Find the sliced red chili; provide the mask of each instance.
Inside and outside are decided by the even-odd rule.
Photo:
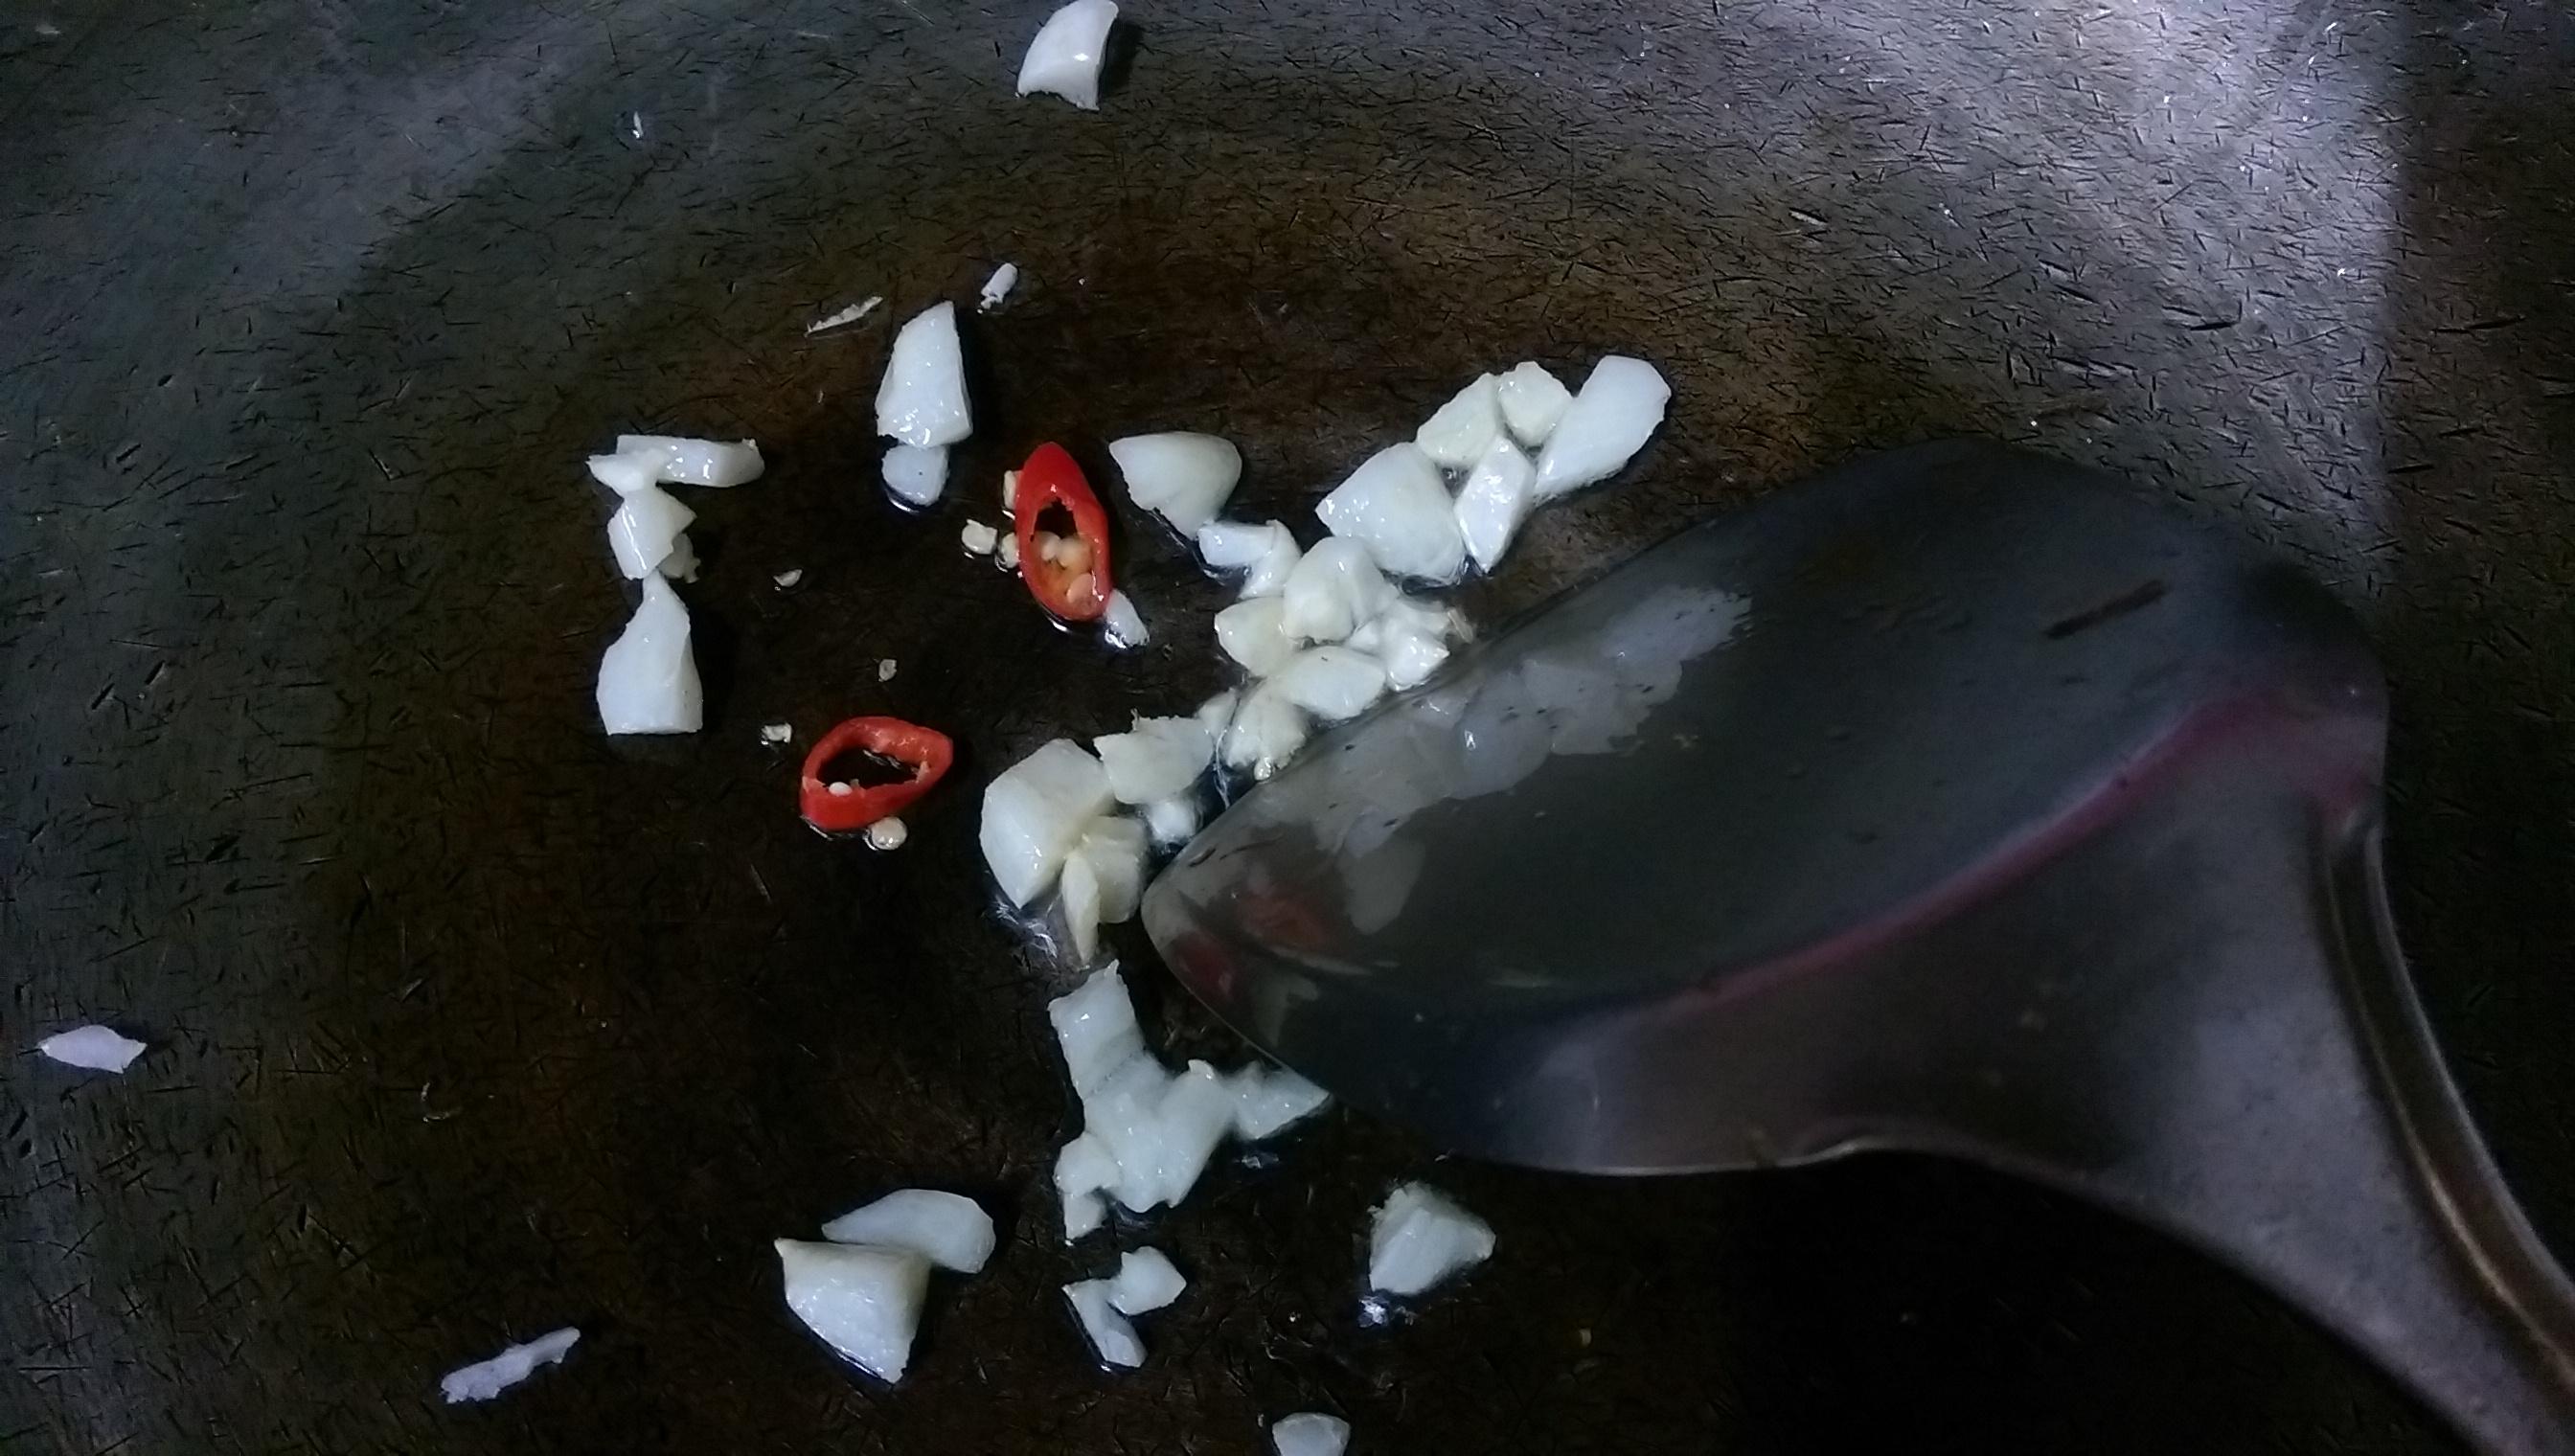
[[[862,829],[882,819],[896,815],[923,796],[949,769],[955,756],[952,740],[944,733],[890,717],[858,717],[840,724],[818,740],[803,762],[799,804],[804,818],[818,829],[837,832]],[[821,775],[835,757],[856,751],[875,755],[912,769],[910,777],[879,784],[863,784],[845,779],[827,780]]]
[[[1020,472],[1012,501],[1021,575],[1040,604],[1060,619],[1077,622],[1097,621],[1104,615],[1113,589],[1108,518],[1077,463],[1059,444],[1041,444]],[[1071,535],[1042,532],[1041,520],[1058,508],[1072,527]]]

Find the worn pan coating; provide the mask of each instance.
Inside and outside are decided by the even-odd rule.
[[[104,1018],[156,1043],[121,1081],[14,1056],[0,1075],[0,1449],[78,1452],[1243,1452],[1286,1410],[1339,1409],[1372,1451],[2452,1451],[2388,1382],[2235,1278],[2062,1200],[1954,1167],[1890,1159],[1799,1173],[1618,1184],[1457,1165],[1339,1114],[1257,1164],[1230,1165],[1150,1234],[1198,1278],[1137,1375],[1095,1374],[1052,1293],[1107,1258],[1055,1242],[1043,1174],[1069,1114],[1038,1008],[1062,979],[995,916],[972,854],[976,784],[1043,737],[1190,703],[1221,680],[1203,626],[1219,599],[1168,541],[1128,521],[1129,578],[1160,639],[1131,659],[1055,633],[954,544],[1004,465],[1040,439],[1200,426],[1243,442],[1249,506],[1286,515],[1478,369],[1530,355],[1571,370],[1611,347],[1659,360],[1677,386],[1670,425],[1627,483],[1547,515],[1469,610],[1491,622],[1703,513],[1870,446],[1981,431],[2122,471],[2301,559],[2368,616],[2394,681],[2393,826],[2401,915],[2437,1021],[2506,1170],[2561,1251],[2575,1228],[2574,978],[2575,713],[2575,304],[2570,20],[2549,6],[2394,3],[1374,5],[1141,4],[1100,115],[1007,94],[1041,6],[277,3],[105,0],[0,11],[0,918],[7,1045]],[[696,739],[608,744],[593,730],[590,673],[627,609],[578,458],[636,426],[761,438],[771,478],[697,506],[707,576],[691,593],[713,704]],[[938,1295],[914,1376],[892,1393],[845,1376],[781,1308],[768,1240],[912,1181],[977,1191],[1009,1216],[995,1269]],[[1008,311],[972,325],[981,427],[932,519],[902,518],[875,493],[869,403],[891,321],[1007,259],[1026,276]],[[894,857],[815,840],[792,816],[791,767],[754,729],[896,712],[957,729],[965,764]],[[1501,1230],[1497,1262],[1399,1330],[1360,1327],[1352,1287],[1364,1210],[1394,1178],[1428,1172]],[[569,1363],[491,1407],[438,1407],[437,1373],[566,1321],[587,1331]],[[808,340],[806,321],[879,292],[889,305],[857,329]],[[1163,995],[1179,1033],[1225,1044]]]

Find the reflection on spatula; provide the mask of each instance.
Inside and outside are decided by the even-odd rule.
[[[2491,1452],[2575,1452],[2575,1299],[2499,1181],[2432,1047],[2392,931],[2378,862],[2384,687],[2356,623],[2300,576],[2072,467],[1990,446],[1954,443],[1875,458],[1682,534],[1479,648],[1436,684],[1322,739],[1206,830],[1146,897],[1146,923],[1179,977],[1232,1025],[1328,1089],[1459,1152],[1545,1167],[1620,1173],[1751,1167],[1888,1147],[1951,1154],[2042,1180],[2184,1237],[2265,1282],[2387,1365]]]

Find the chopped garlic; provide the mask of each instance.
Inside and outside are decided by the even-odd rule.
[[[539,1367],[562,1362],[580,1337],[579,1329],[565,1326],[525,1343],[512,1345],[490,1359],[454,1370],[442,1378],[441,1387],[445,1403],[488,1400],[529,1378]]]
[[[1447,470],[1465,470],[1479,458],[1503,429],[1495,375],[1481,375],[1444,405],[1418,431],[1414,441],[1433,463]]]
[[[890,682],[897,676],[898,665],[895,659],[880,659],[876,669],[877,681],[881,683]]]
[[[80,1068],[121,1073],[148,1048],[147,1043],[126,1037],[106,1026],[91,1024],[48,1036],[38,1043],[39,1052],[52,1060]]]
[[[1332,535],[1364,542],[1379,568],[1388,574],[1439,583],[1453,581],[1464,567],[1465,549],[1452,502],[1433,462],[1419,447],[1406,442],[1377,452],[1315,506],[1316,513]]]
[[[1129,732],[1101,735],[1092,743],[1105,768],[1112,793],[1123,803],[1143,805],[1184,793],[1200,778],[1214,758],[1214,735],[1195,718],[1138,718]]]
[[[1001,306],[1019,282],[1019,271],[1014,263],[1004,262],[994,271],[980,291],[978,304],[979,312],[991,313]]]
[[[1340,1456],[1346,1447],[1350,1429],[1346,1421],[1331,1415],[1315,1412],[1300,1412],[1281,1418],[1271,1426],[1271,1435],[1276,1456]]]
[[[1105,640],[1115,649],[1130,651],[1150,643],[1150,631],[1131,600],[1123,590],[1113,590],[1102,619]]]
[[[810,336],[858,322],[884,303],[882,296],[872,296],[862,301],[809,324],[804,332]]]
[[[1540,448],[1562,418],[1573,397],[1553,375],[1533,361],[1524,361],[1498,379],[1499,405],[1508,434],[1523,448],[1533,450]]]
[[[1006,893],[1016,905],[1027,905],[1049,888],[1093,821],[1110,809],[1114,801],[1105,769],[1097,758],[1069,739],[1052,740],[1003,772],[985,790],[980,831],[981,848]]]
[[[762,741],[775,744],[783,744],[793,741],[793,727],[787,723],[762,725],[760,731]]]
[[[1108,1298],[1111,1306],[1130,1317],[1169,1307],[1185,1291],[1188,1282],[1169,1258],[1158,1249],[1147,1247],[1123,1253],[1120,1266],[1110,1283]]]
[[[1017,571],[1020,565],[1020,550],[1016,535],[1006,534],[1001,536],[996,549],[996,560],[999,566],[1006,571]]]
[[[1377,1211],[1371,1232],[1367,1281],[1370,1289],[1400,1295],[1414,1295],[1489,1257],[1495,1244],[1491,1228],[1437,1191],[1419,1181],[1398,1186]]]
[[[1107,43],[1120,8],[1111,0],[1073,0],[1052,14],[1031,42],[1018,77],[1017,92],[1021,97],[1037,93],[1052,93],[1087,111],[1097,109],[1100,77],[1106,58]]]
[[[889,851],[900,848],[908,839],[908,828],[900,816],[890,816],[872,822],[865,831],[865,842],[872,848],[882,851]]]
[[[792,569],[773,575],[773,581],[777,588],[782,591],[793,589],[802,581],[804,574],[803,569]]]
[[[963,547],[969,554],[979,556],[991,556],[997,549],[1000,542],[999,533],[991,526],[976,520],[968,520],[961,529],[960,539]]]
[[[1127,1368],[1142,1366],[1146,1351],[1131,1321],[1111,1305],[1110,1281],[1094,1279],[1068,1284],[1062,1289],[1098,1359],[1109,1366]]]
[[[969,1274],[982,1270],[998,1243],[993,1219],[977,1202],[956,1193],[933,1189],[909,1188],[896,1191],[825,1223],[823,1236],[833,1243],[869,1245],[915,1252],[938,1267]]]
[[[654,458],[658,463],[658,480],[663,483],[728,489],[761,478],[766,466],[755,441],[721,442],[704,439],[661,436],[623,435],[617,439],[617,455]]]
[[[786,1301],[793,1312],[840,1355],[888,1383],[899,1381],[905,1370],[925,1299],[931,1264],[920,1252],[878,1246],[783,1240],[774,1242],[782,1264]]]

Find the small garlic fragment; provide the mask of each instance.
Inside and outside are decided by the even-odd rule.
[[[961,527],[960,540],[965,551],[975,556],[991,556],[998,548],[1001,538],[995,528],[982,522],[970,519]]]
[[[787,723],[762,725],[760,731],[761,740],[767,743],[780,744],[791,742],[793,738],[793,727]]]
[[[890,851],[901,847],[908,839],[908,828],[899,816],[889,816],[871,823],[865,831],[865,840],[872,848],[883,851]]]

